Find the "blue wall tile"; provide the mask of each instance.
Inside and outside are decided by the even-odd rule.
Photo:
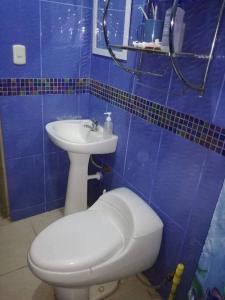
[[[221,191],[225,175],[225,162],[224,158],[217,154],[212,152],[208,151],[202,170],[200,181],[197,193],[194,202],[192,206],[192,211],[188,229],[188,233],[192,238],[197,240],[199,243],[203,244],[207,235],[209,226]]]
[[[56,201],[60,199],[65,199],[66,190],[68,178],[69,170],[69,161],[68,156],[66,152],[59,152],[55,153],[52,153],[48,155],[45,156],[45,174],[46,196],[46,203]]]
[[[56,2],[64,4],[69,4],[78,6],[77,5],[81,6],[80,5],[82,4],[82,0],[59,0],[55,1],[52,1],[52,2]],[[50,3],[51,1],[51,0],[49,1]],[[46,2],[48,2],[47,0]]]
[[[203,161],[205,156],[204,154],[206,150],[200,146],[185,140],[171,133],[168,133],[164,131],[160,148],[154,181],[153,194],[152,192],[151,199],[153,203],[154,203],[172,219],[176,221],[180,226],[184,228],[188,219],[194,197],[195,197],[198,183]]]
[[[43,117],[44,125],[45,125],[50,122],[56,121],[60,119],[68,119],[72,117],[78,116],[78,100],[76,95],[47,95],[43,97],[44,101],[43,102]],[[45,152],[48,153],[52,152],[61,151],[61,149],[53,144],[49,138],[47,133],[45,129],[44,128],[45,146]]]
[[[126,180],[142,193],[149,198],[154,176],[155,170],[155,162],[158,149],[158,145],[160,136],[160,129],[154,126],[151,126],[141,119],[136,117],[132,117],[126,160],[125,176]],[[118,133],[120,138],[121,138],[120,133]]]
[[[163,280],[168,273],[174,270],[174,268],[178,262],[179,249],[181,248],[183,241],[184,231],[179,226],[157,207],[153,203],[152,207],[157,213],[163,221],[164,226],[163,233],[162,243],[160,251],[159,256],[155,264],[147,273],[150,277],[153,283],[157,284]]]
[[[45,205],[42,204],[38,205],[22,209],[17,209],[10,212],[10,214],[11,220],[15,221],[32,216],[34,215],[43,213],[45,211],[44,206]]]
[[[184,242],[181,253],[178,257],[178,263],[181,262],[185,265],[185,267],[180,286],[178,289],[177,294],[177,298],[180,299],[186,299],[188,289],[190,288],[194,273],[197,268],[199,259],[202,251],[203,245],[194,239],[192,235],[187,235],[184,240]]]
[[[90,95],[88,94],[81,94],[76,96],[78,101],[78,115],[82,117],[83,118],[89,118],[89,105]]]
[[[25,97],[5,97],[0,103],[1,117],[4,140],[5,153],[6,159],[12,158],[16,158],[29,155],[42,154],[43,148],[42,118],[42,98],[38,96],[27,96]]]
[[[7,162],[7,171],[12,220],[18,219],[63,205],[65,194],[66,178],[68,170],[68,161],[65,154],[51,143],[45,131],[45,124],[58,118],[76,117],[80,112],[88,116],[89,95],[66,95],[47,96],[6,97],[1,99],[0,106],[0,113],[3,132],[5,155]],[[72,77],[89,76],[90,72],[92,20],[92,1],[71,0],[49,1],[35,1],[15,0],[13,5],[4,0],[2,4],[0,25],[6,34],[0,36],[2,53],[3,58],[0,63],[1,67],[0,75],[7,78],[14,77],[29,77],[34,78],[43,76]],[[27,64],[23,66],[15,66],[12,62],[12,47],[14,43],[23,44],[27,47]],[[54,156],[58,162],[60,157],[61,166],[53,165]],[[48,154],[56,152],[53,157]],[[30,182],[27,188],[27,177]],[[39,166],[35,165],[38,159]],[[42,40],[39,39],[42,34]]]
[[[76,6],[64,5],[56,3],[46,2],[41,2],[41,12],[42,16],[41,21],[42,43],[42,75],[45,77],[79,77],[79,69],[81,54],[81,48],[80,37],[82,34],[82,10],[81,6]]]
[[[112,112],[113,128],[114,133],[118,135],[119,137],[117,146],[116,153],[109,154],[105,155],[104,160],[105,163],[110,165],[113,169],[117,171],[118,173],[123,174],[124,170],[125,162],[125,158],[127,146],[128,136],[130,121],[130,115],[125,111],[121,109],[119,109],[111,105],[108,105],[107,110],[107,111]]]
[[[12,6],[12,2],[5,0],[1,0],[0,21],[0,28],[2,29],[2,33],[0,36],[1,51],[0,70],[0,77],[39,77],[41,73],[40,62],[40,25],[39,6],[39,2],[35,0],[28,1],[24,0],[14,0]],[[20,66],[13,64],[12,51],[12,44],[22,44],[26,46],[27,61],[26,65]]]
[[[6,160],[7,174],[8,185],[10,204],[10,211],[20,210],[35,206],[44,204],[44,172],[43,157],[40,155],[36,156],[32,156],[14,159]]]
[[[90,77],[91,65],[91,61],[92,41],[92,9],[83,7],[82,10],[82,21],[81,28],[80,39],[79,43],[81,44],[81,52],[82,54],[80,60],[80,72],[79,76],[82,77]]]
[[[112,61],[108,58],[97,55],[92,55],[91,62],[91,78],[93,78],[96,80],[103,81],[101,82],[108,83],[109,79],[109,66],[111,62]]]
[[[89,103],[89,117],[96,120],[102,125],[103,125],[105,118],[104,114],[107,110],[107,105],[105,101],[97,98],[98,97],[92,96],[90,96]]]

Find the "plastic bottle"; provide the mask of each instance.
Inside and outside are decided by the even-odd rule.
[[[108,115],[107,116],[104,123],[103,130],[103,137],[106,138],[110,138],[112,135],[113,128],[113,124],[111,118],[111,112],[107,112],[105,113],[104,114],[104,115]]]

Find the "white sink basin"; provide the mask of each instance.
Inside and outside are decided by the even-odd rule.
[[[94,132],[91,129],[93,122],[87,119],[85,120],[62,120],[49,123],[46,126],[46,130],[52,142],[62,149],[67,150],[70,161],[70,167],[67,188],[64,214],[67,215],[87,209],[87,181],[91,179],[99,179],[102,177],[96,173],[97,174],[89,176],[88,173],[88,167],[89,159],[91,154],[105,154],[115,152],[117,144],[118,137],[115,135],[109,138],[103,138],[103,128],[99,125]]]
[[[103,137],[103,128],[100,126],[97,127],[97,131],[91,131],[90,128],[87,128],[86,125],[91,125],[92,121],[87,119],[85,120],[62,120],[49,123],[46,125],[46,129],[49,136],[53,143],[59,147],[69,152],[77,153],[92,154],[105,154],[115,152],[117,144],[118,137],[115,135],[109,138],[105,139]]]

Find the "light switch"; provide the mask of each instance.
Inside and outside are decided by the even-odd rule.
[[[13,63],[17,65],[22,65],[26,64],[26,47],[23,45],[13,45]]]

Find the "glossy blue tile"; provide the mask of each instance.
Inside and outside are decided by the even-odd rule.
[[[154,265],[147,273],[154,284],[159,284],[163,278],[165,278],[169,272],[174,271],[178,262],[179,250],[182,246],[184,231],[166,215],[157,207],[153,203],[152,207],[159,216],[164,224],[162,242],[160,251],[158,259]]]
[[[225,112],[225,74],[224,72],[223,79],[223,83],[221,87],[221,93],[219,98],[218,105],[215,112],[214,119],[215,120],[213,120],[216,125],[223,127],[225,127],[225,120],[224,116]]]
[[[192,1],[183,1],[184,7],[186,12],[184,21],[186,25],[185,30],[185,36],[184,40],[183,49],[186,52],[190,52],[208,54],[210,51],[210,49],[216,27],[219,10],[221,3],[220,1],[216,2],[214,1],[210,1],[198,0],[194,2]]]
[[[138,82],[143,85],[151,87],[153,89],[160,89],[165,95],[167,92],[169,87],[171,75],[171,70],[172,70],[168,57],[149,55],[148,53],[144,53],[141,57],[137,62],[137,68],[145,72],[150,72],[150,74],[140,74],[140,76],[138,76],[137,81]]]
[[[134,94],[145,98],[160,104],[165,105],[167,98],[167,96],[168,88],[163,90],[159,88],[152,88],[151,86],[147,86],[140,83],[141,82],[136,82],[134,92],[135,90]]]
[[[173,220],[182,227],[185,228],[197,190],[197,186],[200,176],[205,155],[205,149],[169,132],[163,131],[162,141],[160,147],[156,170],[154,178],[153,189],[151,200],[154,203],[166,214]]]
[[[42,20],[41,18],[42,44],[42,73],[43,77],[79,77],[79,70],[81,54],[81,48],[80,37],[82,34],[82,8],[79,6],[69,6],[56,3],[42,2],[41,5]]]
[[[91,62],[92,42],[92,10],[89,8],[82,8],[82,28],[80,36],[81,52],[82,54],[80,60],[80,77],[90,77],[91,67]]]
[[[7,97],[2,100],[0,104],[1,112],[1,116],[4,140],[5,156],[7,159],[12,158],[16,158],[24,156],[38,154],[42,154],[43,148],[42,118],[42,98],[38,96],[29,96],[23,97]]]
[[[44,205],[42,204],[40,205],[34,206],[22,209],[18,209],[10,211],[10,217],[12,221],[16,221],[22,219],[35,215],[40,214],[44,212]]]
[[[8,186],[9,197],[10,209],[12,211],[25,209],[44,204],[44,177],[43,156],[39,155],[37,156],[33,156],[25,157],[17,159],[11,159],[6,161],[7,174]]]
[[[83,7],[86,7],[93,8],[93,1],[91,0],[83,0]]]
[[[198,93],[189,90],[184,93],[184,87],[178,78],[174,75],[172,82],[171,88],[167,105],[179,111],[184,113],[189,114],[202,119],[206,121],[211,121],[214,115],[223,79],[223,76],[225,72],[225,64],[221,64],[221,61],[218,59],[214,59],[211,66],[207,83],[205,92],[203,97],[199,97]],[[197,70],[199,69],[201,61],[194,65],[188,60],[182,68],[185,73],[185,68],[188,68],[188,72],[187,70],[189,80],[194,83],[199,83],[202,78],[202,74],[198,74]]]
[[[89,95],[91,94],[81,94],[80,96],[79,94],[78,103],[78,115],[82,118],[89,118],[89,100],[91,96]]]
[[[111,171],[113,172],[103,174],[103,180],[101,182],[100,189],[100,193],[104,192],[102,191],[104,190],[109,191],[113,189],[115,189],[121,187],[126,187],[126,183],[121,175],[114,171]]]
[[[43,112],[44,124],[54,121],[58,119],[69,119],[70,117],[74,118],[77,114],[78,113],[77,108],[77,104],[76,98],[79,96],[75,95],[46,95],[44,96],[43,97],[44,101],[43,102]]]
[[[112,59],[104,57],[97,55],[92,55],[91,62],[91,78],[93,78],[96,80],[103,81],[101,82],[108,83],[109,79],[109,67],[111,60]]]
[[[198,265],[198,261],[202,252],[203,244],[201,244],[194,239],[192,235],[187,235],[185,238],[183,246],[180,255],[179,253],[178,261],[179,263],[183,263],[185,267],[180,286],[177,292],[177,299],[186,299],[187,294],[189,289],[190,289],[193,278]]]
[[[45,95],[43,98],[43,113],[44,125],[48,124],[47,123],[61,119],[65,119],[74,118],[74,117],[79,115],[78,110],[78,101],[75,100],[80,96],[76,95]],[[44,127],[45,145],[45,153],[48,153],[57,151],[61,151],[59,147],[55,146],[50,140]]]
[[[112,112],[113,129],[113,133],[117,135],[118,135],[118,142],[117,146],[116,151],[115,153],[105,155],[104,158],[104,162],[109,165],[120,174],[123,174],[125,161],[126,149],[127,145],[128,135],[130,120],[130,114],[124,110],[115,107],[111,105],[108,105],[107,110],[108,111]]]
[[[140,118],[132,116],[132,119],[130,132],[128,146],[126,161],[125,176],[126,180],[134,186],[134,187],[145,195],[149,197],[152,186],[155,170],[155,162],[158,149],[159,145],[159,141],[161,129],[154,126],[148,124]]]
[[[189,224],[188,231],[189,236],[196,240],[200,243],[203,244],[207,235],[208,231],[211,221],[222,187],[224,181],[225,173],[225,158],[212,152],[208,151],[205,163],[202,172],[201,180],[198,189],[195,201],[194,200],[191,217]]]
[[[68,156],[66,152],[58,152],[56,153],[52,153],[48,155],[45,156],[45,177],[46,183],[45,181],[46,189],[46,202],[51,202],[56,201],[59,199],[65,199],[66,190],[68,178],[69,170],[69,161]]]
[[[12,2],[5,0],[1,0],[0,21],[0,27],[4,33],[0,35],[1,52],[0,69],[0,77],[39,77],[41,73],[40,64],[40,30],[39,1],[31,0],[32,1],[20,0],[15,0]],[[20,66],[13,64],[12,51],[12,44],[21,44],[26,46],[27,64]]]
[[[109,69],[109,85],[113,86],[113,87],[121,89],[131,93],[132,92],[134,76],[125,72],[122,70],[112,61],[110,64]]]
[[[103,125],[105,119],[105,115],[104,114],[107,110],[107,106],[106,102],[94,96],[90,96],[89,103],[89,117],[98,121],[100,125]]]
[[[56,2],[64,4],[68,4],[75,5],[79,6],[82,5],[83,0],[58,0],[54,1],[54,0],[52,2]],[[48,1],[48,0],[46,1],[47,3]],[[49,1],[50,3],[51,1],[52,0]]]

